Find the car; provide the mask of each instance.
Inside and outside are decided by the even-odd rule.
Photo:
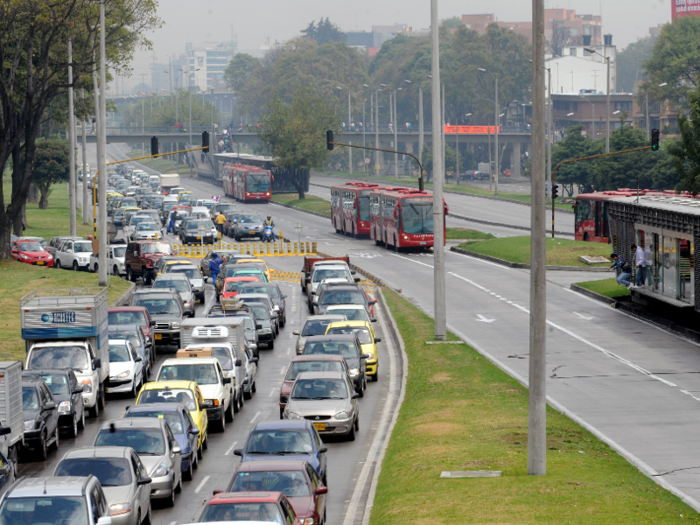
[[[326,309],[326,315],[343,315],[349,320],[364,320],[370,322],[377,322],[376,318],[370,316],[366,308],[360,304],[342,304],[340,305],[329,305]]]
[[[107,246],[107,253],[106,260],[108,272],[114,275],[120,276],[126,274],[125,265],[125,259],[126,245],[122,244],[115,244]],[[91,272],[97,272],[99,269],[99,255],[93,253],[90,257],[89,268],[87,269]]]
[[[54,259],[50,252],[44,248],[40,242],[29,240],[24,238],[21,238],[11,243],[11,258],[23,263],[32,265],[54,267]]]
[[[160,225],[154,222],[142,222],[137,224],[134,231],[130,234],[130,240],[134,241],[147,240],[158,240],[164,238],[164,234]]]
[[[172,507],[175,503],[175,494],[182,490],[181,450],[173,434],[168,425],[164,420],[157,418],[147,418],[141,419],[129,418],[125,419],[107,421],[103,423],[94,440],[93,447],[131,447],[139,456],[151,479],[151,487],[150,496],[152,500],[157,499],[165,500],[167,506]]]
[[[257,277],[249,276],[244,277],[231,277],[224,280],[221,296],[222,298],[227,299],[232,298],[238,295],[240,289],[244,284],[249,283],[259,283],[260,281]]]
[[[62,268],[70,268],[75,271],[82,270],[88,270],[91,254],[92,256],[92,241],[86,240],[66,240],[57,249],[54,256],[54,267],[59,269]]]
[[[142,223],[153,223],[154,219],[149,215],[145,214],[142,210],[138,213],[130,217],[128,223],[123,226],[123,232],[125,237],[133,241],[132,236],[135,231],[138,225]]]
[[[371,381],[378,382],[378,369],[379,365],[378,360],[378,353],[376,344],[381,342],[381,338],[376,337],[374,330],[370,322],[363,320],[356,320],[352,321],[342,321],[330,323],[327,328],[326,334],[349,334],[353,333],[357,335],[361,346],[362,354],[370,356],[366,358],[367,375]]]
[[[58,412],[56,403],[47,385],[42,379],[35,377],[22,377],[22,389],[24,424],[24,437],[21,451],[22,455],[28,458],[30,449],[35,452],[31,455],[43,461],[47,459],[49,446],[58,450],[59,446]]]
[[[201,343],[188,345],[185,350],[192,351],[191,356],[209,356],[217,358],[225,376],[232,379],[231,384],[231,394],[233,401],[234,411],[237,412],[243,407],[244,399],[248,399],[252,396],[245,394],[245,384],[248,377],[248,372],[252,372],[251,381],[254,381],[256,376],[258,359],[253,357],[248,351],[239,349],[229,342],[213,342],[209,343]],[[218,327],[217,331],[222,329],[229,330],[226,327]],[[254,359],[254,362],[249,362],[250,359]]]
[[[283,419],[284,411],[295,380],[298,375],[303,372],[320,371],[343,371],[350,377],[350,371],[344,357],[339,355],[299,355],[293,357],[285,375],[283,382],[280,388],[279,401],[280,419]]]
[[[196,301],[203,303],[205,299],[204,284],[204,278],[198,266],[191,264],[172,264],[164,267],[164,271],[163,276],[180,274],[185,275],[190,284]]]
[[[217,203],[217,201],[212,199],[197,199],[196,202],[196,206],[199,207],[205,207],[209,210],[211,210]]]
[[[274,322],[272,318],[268,307],[259,303],[250,303],[248,305],[255,318],[256,327],[259,343],[265,343],[270,350],[274,349],[274,341],[276,337]]]
[[[82,447],[73,449],[66,453],[54,470],[53,477],[79,477],[84,478],[92,476],[98,479],[104,493],[113,525],[140,525],[144,523],[151,524],[151,479],[141,459],[131,447]]]
[[[311,464],[302,460],[281,459],[269,460],[262,461],[254,461],[242,463],[238,465],[225,492],[254,492],[263,490],[269,485],[266,481],[273,478],[276,482],[273,486],[288,498],[298,518],[301,523],[326,523],[326,496],[328,489],[323,483]]]
[[[315,314],[324,314],[328,306],[342,304],[358,304],[364,306],[371,316],[371,306],[375,304],[376,300],[369,299],[366,293],[357,284],[348,284],[341,286],[339,285],[329,286],[324,289],[321,295],[316,298],[312,303]]]
[[[182,223],[189,217],[191,210],[189,207],[179,205],[171,209],[171,213],[173,210],[177,213],[174,218],[174,230],[176,235],[180,234]]]
[[[200,261],[200,267],[202,274],[206,277],[211,277],[211,272],[209,268],[209,264],[212,260],[214,253],[220,257],[234,256],[244,256],[236,250],[230,249],[213,249],[208,252]]]
[[[225,263],[221,268],[221,270],[215,283],[214,283],[217,296],[220,295],[224,280],[231,277],[256,277],[259,282],[267,282],[267,279],[264,273],[258,269],[253,268],[241,267],[235,264]]]
[[[148,342],[140,327],[136,325],[112,325],[108,326],[108,335],[109,339],[113,339],[128,340],[136,351],[141,360],[142,376],[144,383],[150,376],[152,367],[155,362],[155,351],[152,343]]]
[[[135,282],[138,277],[141,277],[146,285],[150,285],[156,274],[154,267],[156,263],[161,257],[169,255],[174,255],[174,250],[172,244],[166,241],[132,241],[127,244],[125,256],[126,276],[128,281]]]
[[[132,295],[129,306],[141,306],[146,308],[155,322],[154,331],[154,336],[155,344],[175,344],[179,345],[180,339],[180,324],[184,318],[188,317],[181,299],[180,294],[173,290],[156,290],[147,289],[143,290],[136,290]]]
[[[252,268],[257,268],[264,272],[267,279],[269,282],[271,279],[271,273],[275,270],[270,270],[264,260],[260,259],[249,258],[247,259],[236,259],[235,264]]]
[[[212,220],[221,212],[223,212],[225,216],[227,212],[231,212],[238,211],[238,207],[236,204],[228,202],[220,202],[213,206],[210,210],[210,216]]]
[[[258,303],[263,305],[269,309],[273,327],[277,335],[279,334],[280,326],[280,316],[279,307],[275,305],[267,294],[263,293],[252,293],[244,294],[238,293],[237,299],[244,304],[251,305],[249,304]]]
[[[55,258],[56,252],[62,243],[67,240],[86,240],[82,237],[78,236],[57,236],[51,238],[46,248],[49,253]],[[18,238],[12,240],[12,242],[18,240]]]
[[[155,269],[157,275],[163,274],[167,271],[166,268],[171,265],[181,264],[184,265],[192,265],[192,261],[188,258],[183,256],[175,255],[165,256],[158,260],[154,266],[154,271]]]
[[[225,377],[218,359],[214,357],[186,357],[190,354],[185,350],[179,350],[174,358],[166,359],[162,364],[155,380],[159,382],[178,381],[193,381],[197,383],[204,397],[202,404],[207,409],[207,420],[216,422],[220,432],[224,432],[227,421],[232,422],[234,417],[234,401],[230,386],[233,380],[229,377]]]
[[[247,283],[242,285],[239,291],[240,294],[251,294],[262,293],[267,294],[272,302],[273,306],[277,308],[279,323],[279,327],[284,327],[286,323],[286,301],[287,295],[282,293],[277,283]]]
[[[327,286],[343,284],[348,284],[348,281],[344,278],[326,278],[328,279],[323,279],[313,291],[310,290],[307,295],[308,310],[312,315],[314,311],[313,302],[317,296],[319,296]]]
[[[307,339],[301,355],[340,355],[344,357],[350,370],[350,377],[354,383],[356,391],[362,398],[367,385],[366,374],[366,361],[370,356],[362,353],[360,343],[356,334],[337,335],[312,336]]]
[[[295,330],[291,333],[298,336],[296,344],[296,354],[301,355],[307,338],[311,336],[325,335],[328,324],[335,321],[341,321],[346,320],[346,316],[337,314],[326,314],[326,315],[307,316],[304,326],[301,330]]]
[[[198,219],[205,219],[210,220],[210,212],[209,208],[195,204],[193,204],[192,207],[191,218]]]
[[[168,381],[164,382],[150,382],[143,386],[136,401],[136,406],[141,406],[165,403],[172,404],[183,404],[186,408],[199,430],[197,452],[198,459],[202,459],[202,451],[208,449],[208,419],[206,409],[203,404],[204,400],[200,387],[193,381]]]
[[[222,227],[222,233],[230,237],[233,237],[233,228],[238,219],[240,212],[236,211],[228,212],[224,213],[226,221]]]
[[[265,525],[270,522],[287,525],[302,525],[293,509],[292,505],[283,493],[270,491],[259,492],[224,493],[215,490],[216,495],[207,503],[199,519],[199,525],[216,521],[228,525],[236,523],[243,525]]]
[[[124,208],[123,224],[129,224],[131,217],[135,215],[140,214],[142,210],[136,205],[136,201],[131,197],[124,197],[122,200],[121,207]]]
[[[344,371],[328,371],[326,372],[303,372],[297,376],[284,411],[284,419],[295,420],[312,420],[315,427],[321,435],[339,435],[345,437],[350,441],[354,441],[356,433],[359,429],[359,405],[357,399],[361,396],[355,390],[352,382]]]
[[[316,428],[310,420],[286,420],[282,421],[265,421],[257,422],[250,431],[247,437],[243,448],[234,450],[234,455],[241,456],[241,462],[268,460],[270,455],[282,455],[287,459],[307,461],[313,466],[324,485],[327,485],[327,462],[326,453],[328,449],[323,443]]]
[[[81,477],[26,477],[18,481],[4,494],[0,503],[0,523],[9,524],[41,524],[46,525],[58,523],[101,525],[112,525],[111,513],[104,493],[99,481],[95,476]],[[65,516],[70,519],[61,519]]]
[[[182,202],[184,196],[190,197],[194,197],[194,195],[192,191],[188,190],[182,190],[177,193],[178,198],[178,202]],[[193,199],[194,202],[197,199]]]
[[[137,325],[143,333],[147,344],[154,345],[154,329],[156,322],[152,319],[149,310],[142,306],[113,306],[108,309],[108,326],[127,325]],[[155,357],[155,351],[152,347],[153,357]]]
[[[201,219],[189,218],[182,226],[180,229],[180,238],[183,244],[200,244],[198,243],[212,244],[218,240],[219,233],[210,219]]]
[[[109,353],[110,375],[107,386],[106,393],[121,393],[128,392],[131,397],[135,398],[144,382],[143,367],[142,363],[143,358],[139,356],[136,350],[128,339],[113,339],[109,338]]]
[[[69,437],[77,438],[79,429],[85,429],[85,408],[82,395],[83,387],[78,381],[73,370],[65,368],[66,369],[49,369],[27,370],[22,372],[22,378],[37,378],[43,380],[50,391],[56,404],[56,410],[58,417],[58,429],[68,433]]]
[[[315,292],[322,281],[326,279],[344,279],[349,283],[355,283],[355,272],[348,269],[346,264],[325,264],[321,265],[317,264],[313,268],[310,283],[311,283],[310,292]]]
[[[177,291],[182,299],[185,315],[188,314],[193,317],[195,312],[194,307],[195,300],[194,291],[186,275],[175,273],[165,273],[157,276],[153,284],[153,290],[164,289],[172,289]]]
[[[178,403],[156,403],[129,407],[122,418],[156,418],[163,419],[167,422],[181,449],[181,468],[184,481],[189,481],[193,479],[193,471],[198,468],[198,457],[197,457],[199,429],[184,404]]]
[[[161,222],[164,226],[168,227],[169,217],[172,209],[178,206],[178,203],[176,199],[168,201],[167,199],[171,199],[171,197],[166,197],[162,204],[160,214]]]
[[[22,236],[17,239],[17,241],[29,241],[38,242],[42,247],[42,248],[46,250],[48,246],[48,241],[42,237],[30,236]]]
[[[239,216],[238,221],[233,226],[233,236],[238,243],[244,238],[256,237],[262,239],[264,231],[264,221],[258,214],[242,213]]]

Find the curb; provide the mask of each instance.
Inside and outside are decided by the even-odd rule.
[[[618,308],[619,302],[620,304],[619,298],[605,296],[596,292],[587,289],[573,283],[570,285],[570,289],[576,292],[586,296],[590,298],[603,303],[609,305],[614,308]]]
[[[123,304],[128,301],[131,297],[136,286],[136,284],[132,282],[126,291],[120,296],[115,300],[111,306],[119,306]]]
[[[326,219],[330,219],[330,216],[297,207],[277,202],[271,200],[269,203],[275,205],[279,206],[298,211],[312,215]]]
[[[518,263],[514,263],[498,258],[466,250],[456,247],[451,247],[450,251],[488,261],[507,267],[517,269],[530,269],[530,264]],[[546,270],[551,271],[570,271],[593,272],[610,272],[609,268],[598,267],[546,266]]]

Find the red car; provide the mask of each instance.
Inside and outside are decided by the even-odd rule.
[[[23,263],[41,266],[53,267],[54,263],[53,257],[39,242],[20,239],[11,243],[11,257],[16,260]]]
[[[239,290],[243,283],[248,282],[261,282],[258,278],[250,276],[244,277],[229,277],[224,280],[223,288],[221,296],[223,298],[229,298],[234,297],[239,294]]]
[[[283,419],[283,413],[297,375],[303,372],[307,372],[344,371],[349,377],[349,369],[344,357],[339,355],[325,355],[311,354],[309,355],[299,355],[294,357],[291,362],[286,374],[280,390],[279,401],[280,419]]]
[[[151,319],[150,313],[145,306],[119,306],[117,307],[110,307],[108,310],[108,325],[136,325],[140,327],[147,342],[154,344],[154,331],[155,321]]]
[[[214,490],[215,496],[207,504],[198,521],[203,522],[236,521],[256,522],[260,521],[296,525],[305,525],[297,517],[292,506],[286,496],[280,492],[255,492],[223,493]]]
[[[326,495],[328,491],[311,464],[302,460],[282,459],[245,462],[238,465],[226,492],[261,492],[267,489],[281,492],[288,498],[301,525],[326,523]]]

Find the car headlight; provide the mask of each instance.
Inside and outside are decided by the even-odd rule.
[[[168,467],[165,463],[161,463],[155,468],[151,474],[151,477],[155,478],[160,477],[166,476],[169,472],[169,468]]]
[[[180,322],[172,322],[171,324],[171,328],[174,329],[179,329],[180,327]]]
[[[340,412],[334,416],[334,418],[339,420],[348,419],[348,413],[344,411],[342,412]]]
[[[300,521],[301,525],[314,525],[315,523],[314,518],[301,518]]]
[[[271,329],[265,328],[263,329],[261,329],[260,332],[262,334],[267,334],[271,333]]]
[[[212,400],[205,399],[204,401],[203,399],[202,406],[205,407],[213,407],[214,405],[214,401]]]
[[[288,412],[287,415],[287,419],[292,420],[298,420],[302,419],[302,416],[299,414],[292,412]]]
[[[67,401],[62,401],[58,406],[58,413],[61,414],[66,414],[70,413],[71,409],[71,402],[66,400]]]
[[[110,516],[114,516],[126,514],[131,512],[132,508],[130,503],[124,502],[126,503],[118,503],[110,505]]]
[[[48,255],[47,253],[47,257],[46,255],[47,260],[52,260],[53,258],[53,256],[49,253]]]
[[[359,369],[350,369],[349,372],[351,377],[355,377],[359,375],[360,372]]]
[[[25,259],[27,260],[31,258],[31,257],[28,256],[24,254],[22,254],[21,253],[20,258]]]
[[[131,375],[131,371],[125,371],[115,376],[119,379],[123,379],[128,377]]]
[[[376,358],[375,354],[372,352],[367,352],[367,353],[369,356],[368,360],[375,360]]]
[[[24,421],[24,430],[34,430],[35,428],[35,422],[34,420]]]
[[[81,383],[83,387],[83,393],[92,393],[92,382],[90,379],[86,379],[81,382]]]

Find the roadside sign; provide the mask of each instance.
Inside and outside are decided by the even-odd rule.
[[[369,165],[371,163],[371,159],[369,157],[365,157],[364,160],[365,165]]]

